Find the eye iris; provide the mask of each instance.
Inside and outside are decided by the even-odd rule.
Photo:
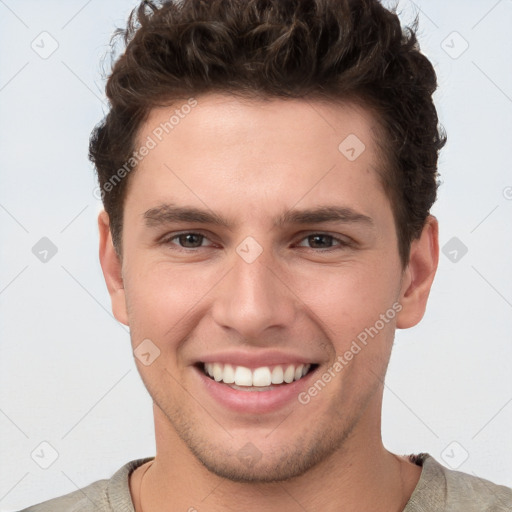
[[[313,246],[318,243],[318,246],[323,247],[330,247],[330,244],[327,242],[333,237],[331,237],[327,235],[311,235],[309,238],[308,236],[310,244]],[[322,242],[323,239],[323,244]]]
[[[189,234],[185,234],[179,235],[179,241],[180,245],[187,247],[200,247],[201,245],[203,236],[198,234],[188,233]]]

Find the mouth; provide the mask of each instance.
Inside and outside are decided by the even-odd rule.
[[[252,369],[244,366],[240,366],[218,362],[198,363],[198,368],[210,379],[214,381],[228,386],[233,389],[246,392],[257,391],[271,391],[277,387],[285,386],[301,380],[316,369],[318,365],[313,363],[303,364],[288,364],[256,367]]]
[[[250,367],[237,364],[232,360],[228,362],[199,362],[193,365],[197,388],[198,396],[204,393],[210,403],[224,414],[228,411],[236,414],[237,419],[247,415],[252,418],[256,416],[260,425],[263,415],[269,415],[269,419],[273,417],[272,414],[301,405],[298,399],[299,395],[312,385],[320,365],[315,363],[291,362],[266,366],[256,363]]]

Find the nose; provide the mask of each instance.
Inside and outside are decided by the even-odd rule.
[[[264,339],[268,339],[268,331],[272,329],[291,327],[297,311],[298,298],[294,294],[289,280],[272,255],[265,251],[255,261],[247,262],[235,252],[231,269],[215,289],[214,299],[212,309],[212,316],[215,322],[223,328],[232,330],[252,344],[262,344]]]

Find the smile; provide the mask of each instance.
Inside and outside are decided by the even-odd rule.
[[[273,389],[273,385],[289,384],[293,382],[301,379],[308,374],[314,365],[310,364],[290,364],[282,365],[264,366],[253,369],[243,366],[238,366],[216,362],[214,363],[203,363],[203,370],[206,375],[217,382],[221,382],[229,385],[234,389],[249,391],[265,391]]]
[[[194,389],[198,397],[204,394],[208,397],[211,405],[224,413],[229,411],[238,415],[259,415],[276,413],[296,407],[298,395],[308,389],[322,365],[327,364],[319,354],[301,354],[268,349],[255,351],[239,350],[220,350],[216,353],[199,356],[192,365],[195,382],[190,390]]]

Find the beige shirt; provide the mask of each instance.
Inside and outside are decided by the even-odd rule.
[[[421,476],[414,491],[403,512],[512,512],[512,489],[494,484],[489,481],[457,471],[450,470],[444,467],[428,454],[411,455],[411,460],[417,464],[423,466]],[[153,458],[146,458],[129,462],[121,468],[108,480],[100,480],[84,488],[63,496],[27,508],[20,512],[134,512],[129,486],[129,476],[138,467]]]

